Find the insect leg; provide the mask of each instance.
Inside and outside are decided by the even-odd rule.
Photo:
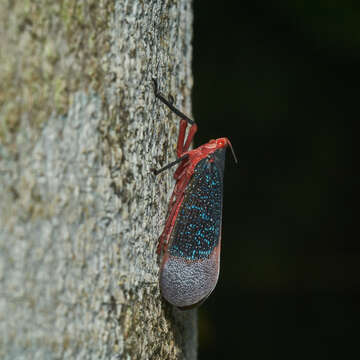
[[[197,131],[197,126],[194,120],[191,119],[184,114],[173,105],[174,100],[172,96],[169,96],[169,99],[166,99],[164,95],[158,90],[157,80],[153,78],[153,83],[155,96],[161,100],[169,109],[181,118],[179,133],[177,147],[177,155],[179,159],[182,154],[188,150],[192,142],[194,136]],[[191,124],[191,126],[186,140],[184,144],[184,142],[187,125],[187,123]]]
[[[174,174],[174,178],[175,180],[179,180],[184,174],[185,169],[188,167],[189,163],[188,161],[183,161],[176,170]]]
[[[170,110],[183,119],[184,119],[190,124],[195,124],[195,121],[186,116],[186,115],[176,108],[173,104],[174,101],[172,97],[171,97],[168,99],[166,99],[164,95],[158,90],[157,80],[153,78],[153,83],[155,96],[161,100]]]
[[[195,134],[197,131],[197,125],[196,123],[192,124],[189,130],[185,143],[184,142],[186,129],[187,127],[187,123],[185,119],[182,119],[180,123],[179,133],[177,145],[177,156],[180,157],[183,153],[188,151],[193,139]]]
[[[187,125],[187,123],[185,119],[181,119],[180,123],[178,139],[177,146],[177,157],[179,158],[184,151],[184,141]]]
[[[182,153],[188,151],[193,139],[195,134],[197,131],[197,124],[195,123],[193,124],[192,124],[189,130],[189,132],[186,140],[184,146],[183,144]],[[179,154],[178,156],[180,156]]]
[[[157,175],[165,170],[166,170],[174,166],[182,161],[187,159],[189,156],[190,155],[186,154],[185,155],[168,164],[162,168],[158,170],[154,169],[152,169],[152,170],[156,176]]]

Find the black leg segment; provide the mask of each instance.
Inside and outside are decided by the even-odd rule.
[[[169,99],[166,99],[162,93],[158,90],[158,87],[157,80],[153,78],[152,81],[153,81],[154,89],[155,96],[161,100],[170,110],[183,119],[184,119],[190,124],[195,124],[195,121],[191,119],[184,114],[173,105],[174,99],[170,94]]]
[[[156,175],[157,175],[165,170],[166,170],[174,166],[184,160],[188,158],[190,156],[187,154],[183,156],[172,162],[168,164],[162,168],[158,170],[154,169],[152,169],[153,173]]]

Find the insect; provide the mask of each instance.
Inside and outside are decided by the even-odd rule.
[[[155,175],[178,164],[174,176],[176,183],[170,199],[165,227],[159,239],[157,254],[163,253],[160,269],[160,289],[163,297],[170,303],[182,309],[192,308],[202,303],[211,293],[214,289],[218,280],[220,261],[221,231],[223,192],[223,178],[226,146],[230,146],[236,163],[236,157],[230,142],[227,138],[220,138],[209,142],[192,150],[189,150],[194,136],[197,131],[197,124],[173,106],[174,100],[172,96],[167,99],[158,89],[157,81],[153,79],[155,96],[173,112],[181,118],[177,146],[177,160],[158,170],[154,170]],[[186,139],[185,135],[188,124],[191,124]]]

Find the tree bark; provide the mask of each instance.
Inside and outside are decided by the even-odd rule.
[[[175,147],[179,122],[153,95],[151,77],[157,77],[162,91],[173,93],[177,106],[190,114],[192,12],[190,0],[109,0],[13,1],[0,1],[0,349],[0,359],[194,359],[196,355],[196,311],[182,312],[172,307],[161,298],[158,283],[159,264],[155,251],[158,237],[164,224],[168,201],[174,182],[171,170],[155,178],[150,169],[158,168],[175,159]]]

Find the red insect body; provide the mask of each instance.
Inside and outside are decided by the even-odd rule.
[[[205,159],[204,169],[215,168],[215,172],[221,173],[221,199],[217,198],[220,203],[217,207],[222,210],[222,170],[217,168],[224,166],[224,150],[228,145],[232,149],[230,141],[226,138],[211,140],[207,143],[193,150],[189,150],[194,136],[197,131],[197,125],[178,110],[172,106],[172,100],[166,100],[162,94],[157,91],[157,84],[154,79],[155,95],[173,111],[181,117],[177,148],[177,154],[178,160],[155,173],[157,173],[179,163],[174,175],[176,182],[169,204],[167,218],[164,229],[159,239],[157,250],[158,254],[164,253],[160,269],[160,285],[162,294],[167,301],[183,309],[191,308],[203,302],[210,294],[215,287],[218,279],[220,260],[221,228],[221,211],[219,217],[219,228],[215,246],[204,256],[196,257],[186,256],[180,249],[175,255],[167,250],[172,244],[173,233],[175,225],[179,220],[179,213],[185,206],[188,208],[197,206],[184,204],[185,195],[189,195],[189,185],[194,179],[194,172],[200,173],[197,167]],[[187,248],[191,253],[193,245],[195,250],[195,244],[184,236],[182,241],[188,241]],[[202,213],[197,213],[207,220],[206,208]],[[188,122],[191,124],[186,140],[185,136]],[[198,231],[203,241],[209,242],[202,233]],[[219,153],[223,154],[219,161]],[[190,222],[197,222],[192,218]]]
[[[231,144],[227,138],[220,138],[215,140],[211,140],[207,143],[195,149],[188,151],[194,136],[197,131],[197,125],[192,123],[185,144],[184,141],[187,125],[187,121],[181,118],[177,147],[177,154],[178,158],[188,155],[180,164],[174,174],[174,178],[176,182],[169,204],[167,219],[164,229],[159,239],[157,253],[161,254],[161,248],[165,252],[167,249],[169,238],[173,229],[176,218],[182,201],[184,197],[184,191],[194,172],[194,170],[199,161],[205,158],[216,150],[223,148]]]

